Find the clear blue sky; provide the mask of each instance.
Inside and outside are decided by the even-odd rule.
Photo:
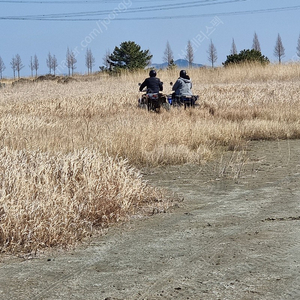
[[[60,65],[65,58],[68,47],[76,53],[77,64],[75,72],[86,73],[85,56],[87,48],[91,49],[96,61],[93,70],[99,70],[99,66],[103,66],[103,58],[107,50],[112,51],[124,41],[133,41],[140,45],[143,50],[149,49],[153,56],[152,63],[162,63],[167,41],[171,45],[175,60],[181,57],[186,48],[187,42],[191,39],[194,50],[194,62],[209,65],[207,52],[211,38],[217,50],[218,59],[216,65],[221,65],[226,59],[230,52],[233,37],[238,51],[252,47],[254,33],[257,33],[262,52],[273,62],[277,61],[273,54],[277,37],[280,33],[285,50],[284,62],[298,59],[295,53],[300,32],[299,22],[300,10],[300,0],[213,0],[188,1],[168,0],[134,0],[88,1],[33,0],[13,1],[0,1],[0,55],[6,66],[3,76],[12,78],[11,59],[18,53],[21,57],[24,67],[21,71],[21,77],[30,75],[30,57],[36,54],[40,65],[38,74],[47,74],[46,58],[49,52],[57,58]],[[60,67],[61,72],[67,73],[67,69]]]

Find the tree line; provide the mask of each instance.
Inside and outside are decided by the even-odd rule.
[[[107,50],[103,59],[104,65],[100,70],[125,69],[123,68],[132,70],[146,67],[150,64],[152,57],[149,50],[143,50],[135,42],[129,41],[121,43],[120,47],[115,47],[113,54]],[[242,50],[238,55],[237,47],[233,38],[229,56],[223,64],[224,65],[230,62],[236,63],[240,61],[249,60],[253,60],[263,62],[269,62],[268,58],[262,55],[259,39],[255,31],[251,50]],[[77,61],[75,52],[67,48],[66,59],[59,66],[56,56],[49,52],[46,59],[46,64],[50,74],[55,74],[61,68],[67,67],[69,76],[73,76]],[[12,69],[14,78],[20,78],[20,72],[24,67],[20,55],[16,54],[11,60],[10,65]],[[280,34],[278,34],[275,45],[273,54],[278,59],[279,65],[282,61],[282,59],[285,55],[285,49]],[[169,41],[167,42],[163,57],[163,62],[166,62],[169,68],[175,67],[174,56]],[[211,39],[207,51],[207,58],[213,68],[218,58],[217,53],[217,49]],[[194,50],[192,41],[189,40],[185,49],[183,57],[188,61],[189,66],[192,66],[194,61]],[[87,48],[85,56],[85,64],[89,75],[91,73],[95,64],[95,59],[91,50]],[[31,76],[37,76],[39,65],[39,61],[36,54],[30,58],[29,66],[31,71]],[[3,72],[6,67],[0,55],[0,79],[3,79]],[[297,56],[300,57],[300,34],[298,40],[296,49]]]
[[[253,39],[252,48],[247,50],[242,50],[239,55],[237,49],[234,39],[232,41],[230,52],[230,56],[238,55],[243,56],[246,52],[247,54],[251,53],[254,57],[260,54],[259,58],[253,60],[259,60],[263,62],[269,61],[267,57],[263,56],[261,53],[261,49],[260,44],[257,33],[255,31]],[[275,45],[273,54],[278,59],[279,65],[282,61],[282,59],[285,55],[285,50],[280,34],[278,34]],[[218,58],[217,53],[217,49],[211,39],[207,51],[208,56],[207,58],[213,68]],[[189,40],[187,48],[185,59],[189,62],[189,65],[192,65],[193,61],[193,48]],[[172,51],[168,42],[165,51],[164,59],[170,66],[173,59]],[[297,56],[300,57],[300,34],[299,36],[296,49]],[[223,64],[226,64],[226,60]]]
[[[69,76],[73,76],[76,68],[77,59],[76,58],[76,54],[71,50],[67,47],[66,58],[60,66],[55,55],[53,55],[49,52],[46,59],[46,64],[50,74],[56,75],[58,68],[62,68],[67,67]],[[19,54],[17,54],[11,59],[10,63],[13,73],[13,78],[20,78],[20,71],[25,67]],[[92,73],[93,66],[95,65],[95,59],[91,50],[87,48],[85,59],[85,64],[88,70],[88,74]],[[31,71],[31,76],[37,77],[39,66],[39,61],[36,53],[30,60],[29,67]],[[3,72],[6,68],[6,67],[0,55],[0,79],[4,78],[3,77]]]

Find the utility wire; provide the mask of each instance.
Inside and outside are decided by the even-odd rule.
[[[244,15],[251,14],[270,13],[295,10],[300,10],[300,5],[296,6],[287,6],[276,8],[272,8],[252,10],[237,11],[213,13],[195,14],[178,15],[164,16],[156,16],[126,17],[126,18],[115,16],[114,21],[127,21],[148,20],[171,19],[184,19],[205,17],[214,16],[225,16]],[[75,13],[42,15],[32,16],[14,16],[0,17],[0,20],[20,20],[51,21],[99,21],[99,18],[89,18],[90,15],[101,16],[106,15],[114,12],[111,10],[101,10],[103,11],[89,12],[83,12]],[[215,3],[207,3],[212,1],[206,0],[201,1],[197,1],[187,2],[183,4],[172,4],[172,7],[162,5],[157,8],[157,6],[142,7],[133,9],[129,9],[125,11],[120,12],[120,14],[128,13],[147,12],[161,10],[159,11],[164,11],[172,9],[192,8],[199,6],[222,4],[244,1],[248,0],[235,0],[220,2],[215,2],[219,0],[211,0]],[[76,16],[81,18],[73,18]]]
[[[202,6],[208,6],[220,4],[227,4],[248,1],[246,0],[230,0],[219,2],[217,2],[221,0],[204,0],[200,1],[194,1],[183,3],[172,4],[172,6],[168,5],[159,5],[143,7],[133,8],[129,8],[126,10],[118,11],[124,14],[148,12],[157,11],[177,10],[175,9],[192,8]],[[106,16],[110,14],[110,13],[114,13],[114,10],[101,10],[99,11],[92,11],[84,12],[68,13],[50,14],[19,16],[12,16],[0,17],[0,19],[15,20],[40,20],[44,19],[48,21],[51,19],[62,21],[63,18],[77,17],[98,16]],[[82,20],[81,18],[77,20]]]
[[[94,4],[113,3],[120,3],[120,0],[114,0],[106,1],[108,0],[101,1],[85,0],[87,1],[81,0],[83,1],[77,0],[79,1],[74,0],[76,1],[69,0],[71,1],[23,1],[19,0],[21,1],[0,1],[0,3],[15,4]],[[149,0],[144,1],[142,0],[134,0],[135,4],[136,2],[143,3],[150,2]],[[162,0],[151,0],[151,2],[161,2]],[[163,1],[167,2],[174,2],[174,0],[163,0]]]

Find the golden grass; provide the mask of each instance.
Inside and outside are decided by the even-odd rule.
[[[0,231],[0,243],[2,251],[7,251],[15,253],[22,251],[33,252],[46,247],[73,245],[112,223],[125,219],[128,214],[133,214],[143,207],[150,208],[154,201],[160,205],[162,198],[162,193],[146,184],[142,179],[140,174],[123,160],[114,159],[101,155],[98,151],[90,150],[77,151],[69,155],[57,154],[53,156],[43,152],[13,151],[5,148],[0,151],[1,169],[0,174],[1,178]]]
[[[111,223],[124,219],[145,205],[152,206],[158,204],[163,211],[169,205],[160,191],[147,185],[137,170],[131,167],[156,166],[171,164],[200,163],[214,159],[220,151],[242,149],[247,141],[261,139],[283,139],[300,138],[299,64],[289,65],[251,66],[211,69],[194,69],[189,71],[193,84],[194,93],[199,95],[198,106],[194,109],[173,109],[159,113],[150,113],[137,107],[137,100],[140,95],[137,84],[147,76],[147,72],[127,73],[114,77],[98,75],[77,77],[76,81],[58,85],[56,81],[38,82],[9,86],[0,90],[0,174],[1,178],[0,203],[0,246],[2,251],[15,253],[19,251],[32,252],[44,247],[72,245]],[[157,72],[164,84],[166,93],[172,92],[168,82],[177,80],[179,70]]]

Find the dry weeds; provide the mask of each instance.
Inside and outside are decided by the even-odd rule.
[[[60,154],[52,155],[38,151],[14,150],[3,148],[0,152],[1,167],[0,172],[1,191],[0,210],[0,240],[1,250],[16,253],[22,251],[31,253],[47,247],[73,245],[87,237],[113,223],[125,220],[128,216],[147,209],[151,211],[155,202],[155,209],[165,210],[166,200],[162,192],[149,186],[143,181],[139,172],[133,168],[124,160],[104,156],[93,149],[78,151],[68,154]]]
[[[34,252],[44,247],[72,245],[111,223],[124,219],[146,205],[151,206],[156,202],[162,211],[169,206],[162,192],[147,185],[137,170],[130,167],[155,166],[170,164],[199,163],[214,159],[224,150],[242,150],[248,140],[267,139],[291,139],[300,137],[300,125],[299,84],[300,66],[296,64],[277,66],[250,66],[214,69],[196,69],[189,72],[194,84],[194,93],[199,95],[198,106],[194,109],[173,109],[159,113],[150,113],[137,107],[137,100],[140,95],[137,84],[147,76],[146,71],[117,77],[101,76],[80,77],[66,84],[49,81],[35,82],[10,86],[0,90],[0,174],[1,178],[0,203],[0,251],[13,252]],[[178,70],[158,72],[158,76],[164,81],[165,93],[171,93],[169,82],[178,78]]]

